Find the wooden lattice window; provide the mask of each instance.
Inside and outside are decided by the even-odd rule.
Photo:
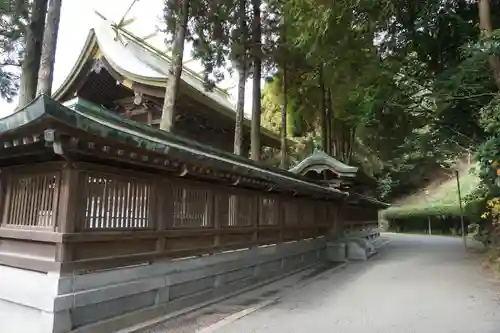
[[[284,224],[287,225],[298,225],[300,222],[299,209],[299,205],[298,207],[299,202],[296,200],[292,200],[294,201],[288,201],[284,203]]]
[[[328,224],[327,211],[329,203],[323,202],[318,202],[315,206],[315,224],[318,225],[326,225]]]
[[[337,215],[338,208],[332,204],[327,206],[326,219],[326,224],[332,226],[336,223]]]
[[[54,228],[56,224],[57,199],[59,191],[60,173],[55,172],[51,173],[25,174],[10,174],[7,183],[8,202],[6,208],[6,217],[4,225],[33,228]]]
[[[310,225],[314,224],[314,220],[315,218],[313,202],[305,200],[301,202],[300,207],[300,215],[301,221],[300,223],[304,225]]]
[[[370,219],[369,218],[370,210],[366,208],[349,206],[344,206],[346,207],[343,207],[341,212],[343,220],[347,223],[352,223],[363,222]]]
[[[216,217],[221,227],[241,227],[250,226],[253,224],[256,200],[251,196],[239,194],[233,194],[217,193],[216,198]]]
[[[151,200],[150,196],[151,192],[151,184],[147,181],[140,179],[110,175],[104,175],[90,174],[85,177],[85,183],[86,187],[85,194],[86,199],[84,229],[143,229],[152,227],[151,216]]]
[[[211,227],[210,212],[209,190],[205,188],[187,185],[176,184],[171,187],[172,191],[173,207],[173,218],[172,223],[173,227],[186,228]]]
[[[277,225],[279,218],[279,203],[277,199],[271,198],[261,198],[259,209],[260,212],[259,225]]]

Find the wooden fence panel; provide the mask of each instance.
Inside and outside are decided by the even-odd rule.
[[[230,188],[225,191],[220,190],[215,193],[215,217],[218,221],[220,227],[249,227],[253,225],[256,217],[256,213],[258,204],[255,197],[246,191],[235,191]]]
[[[258,225],[267,226],[275,226],[279,224],[279,220],[280,200],[276,197],[260,197],[259,204],[259,218]]]
[[[57,206],[57,201],[59,192],[60,176],[60,172],[38,172],[30,173],[10,174],[6,183],[6,195],[2,225],[10,228],[45,229],[53,230],[56,226]]]
[[[209,198],[210,194],[210,191],[208,187],[195,186],[181,182],[170,183],[171,194],[170,198],[173,202],[173,213],[172,228],[208,228],[212,226],[212,220],[210,215],[212,211]]]
[[[16,173],[14,169],[2,184],[5,188],[3,199],[5,206],[1,228],[45,228],[51,232],[58,230],[60,236],[57,240],[47,236],[47,249],[58,248],[56,253],[46,252],[67,271],[93,270],[149,262],[162,259],[207,254],[225,250],[238,249],[316,237],[325,234],[335,222],[337,210],[332,202],[305,199],[188,180],[170,178],[166,176],[80,163],[75,165],[74,180],[63,184],[78,187],[76,191],[60,191],[63,165],[59,165],[59,171],[49,170]],[[68,207],[78,212],[57,221],[59,195],[76,194],[76,204]],[[29,241],[30,235],[26,234],[22,241]],[[65,224],[71,224],[71,228],[64,228]],[[58,222],[62,228],[55,229]]]
[[[138,178],[132,178],[115,175],[92,173],[84,174],[85,179],[84,183],[85,188],[82,192],[85,205],[85,215],[83,221],[83,230],[91,231],[96,230],[115,230],[138,229],[150,229],[154,227],[152,221],[151,206],[152,202],[151,195],[151,183],[146,180]]]

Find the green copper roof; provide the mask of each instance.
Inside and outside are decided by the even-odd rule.
[[[305,178],[293,174],[287,171],[263,166],[246,158],[222,151],[131,120],[102,108],[90,102],[77,98],[62,105],[44,95],[40,95],[31,104],[9,116],[0,120],[0,141],[3,135],[19,130],[28,125],[49,120],[53,123],[59,123],[111,141],[156,152],[170,156],[182,162],[196,162],[220,170],[268,181],[281,188],[300,189],[305,191],[332,197],[346,197],[346,193],[319,185],[309,181]]]
[[[380,201],[374,198],[370,197],[357,193],[351,193],[350,195],[358,204],[362,205],[375,206],[382,209],[382,208],[386,208],[390,207],[390,204]]]
[[[317,172],[321,172],[325,170],[329,170],[343,177],[355,177],[358,170],[358,168],[344,164],[331,156],[320,150],[315,150],[312,154],[303,160],[297,165],[289,170],[290,172],[303,175],[306,171],[313,170]]]

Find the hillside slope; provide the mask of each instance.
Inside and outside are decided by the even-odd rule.
[[[414,194],[398,200],[393,203],[391,207],[383,212],[384,217],[389,218],[395,218],[413,215],[421,215],[425,214],[432,215],[449,214],[453,215],[459,213],[459,209],[457,185],[457,181],[454,173],[450,171],[447,179],[442,179],[434,182],[425,187]],[[464,163],[459,166],[459,172],[460,186],[462,198],[470,193],[476,188],[479,183],[479,179],[473,172],[474,165],[469,165]]]

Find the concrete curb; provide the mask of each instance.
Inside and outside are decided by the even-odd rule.
[[[382,243],[376,246],[376,248],[377,250],[385,246],[391,242],[391,239],[390,238],[386,240]]]
[[[212,333],[234,322],[259,310],[275,303],[280,299],[285,296],[286,292],[291,289],[300,289],[313,282],[328,274],[330,274],[347,266],[347,263],[342,263],[337,266],[327,270],[317,275],[316,276],[301,283],[298,283],[292,287],[288,287],[282,290],[279,295],[271,299],[268,299],[254,306],[235,313],[213,324],[203,328],[196,331],[196,333]]]
[[[215,332],[220,329],[227,325],[232,323],[244,317],[276,302],[279,298],[274,298],[276,299],[267,300],[256,305],[256,306],[248,308],[233,314],[213,324],[203,328],[196,331],[196,333],[210,333]]]

